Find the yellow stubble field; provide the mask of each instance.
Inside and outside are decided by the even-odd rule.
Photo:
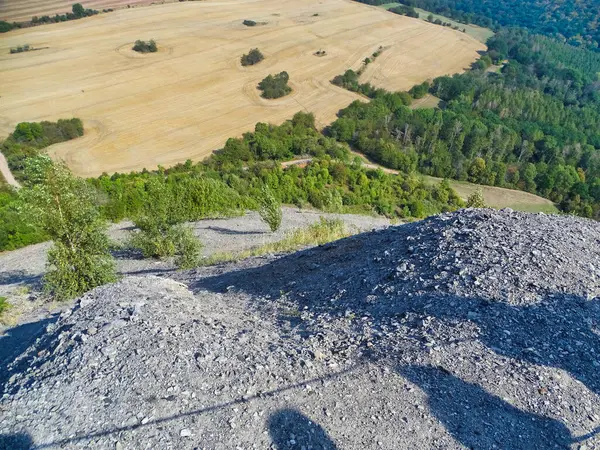
[[[0,37],[0,135],[8,135],[19,122],[78,117],[85,121],[85,137],[48,148],[51,156],[65,161],[77,175],[88,176],[172,165],[187,159],[200,160],[224,145],[226,139],[253,130],[256,121],[281,123],[300,110],[314,112],[320,127],[334,121],[338,110],[361,97],[331,84],[329,80],[349,68],[360,69],[363,59],[382,46],[386,49],[367,69],[360,80],[391,90],[403,90],[432,77],[461,71],[477,58],[484,45],[462,33],[346,0],[239,0],[233,1],[208,0],[200,2],[183,2],[120,10],[80,20],[13,31]],[[256,86],[267,74],[288,71],[293,92],[284,98],[273,100],[262,99]],[[160,52],[144,55],[135,53],[130,49],[136,39],[156,39]],[[241,67],[239,57],[256,46],[264,53],[265,60],[253,67]],[[10,55],[9,48],[24,44],[46,49]],[[243,26],[244,18],[263,23],[254,27]],[[327,55],[319,58],[313,54],[321,48]]]
[[[63,14],[71,12],[73,3],[81,3],[87,9],[103,10],[111,8],[123,8],[132,7],[150,4],[153,0],[47,0],[0,0],[0,19],[9,22],[23,22],[30,21],[34,15],[40,17],[46,15],[52,17],[58,14]],[[163,3],[166,0],[160,0],[159,3]],[[170,1],[178,1],[176,0],[167,0]]]

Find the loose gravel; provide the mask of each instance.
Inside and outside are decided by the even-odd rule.
[[[600,449],[600,224],[583,219],[501,211],[468,209],[414,223],[366,233],[289,255],[263,257],[190,271],[131,277],[88,293],[8,368],[0,406],[0,448],[231,449]]]

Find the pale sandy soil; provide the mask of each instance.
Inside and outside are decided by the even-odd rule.
[[[248,0],[232,1],[208,0],[200,2],[184,2],[121,10],[81,20],[43,26],[6,33],[0,42],[0,135],[7,135],[18,122],[80,117],[87,131],[83,138],[51,147],[50,154],[65,161],[79,175],[86,176],[172,165],[187,159],[200,160],[224,145],[226,139],[252,130],[257,121],[280,123],[302,110],[314,112],[321,127],[334,120],[338,111],[360,96],[329,84],[329,80],[349,68],[360,69],[362,60],[382,46],[386,49],[368,68],[361,79],[391,90],[407,89],[428,78],[461,71],[477,58],[484,45],[464,34],[347,0],[308,1],[276,0]],[[263,100],[255,86],[264,76],[284,70],[289,73],[293,93],[278,100]],[[153,38],[159,43],[160,52],[141,56],[130,49],[135,40]],[[249,68],[240,67],[239,57],[257,46],[267,58],[259,64]],[[25,44],[49,49],[14,55],[9,55],[9,48]],[[241,24],[246,18],[267,24],[249,28]],[[327,57],[317,57],[312,54],[319,49],[326,49]]]

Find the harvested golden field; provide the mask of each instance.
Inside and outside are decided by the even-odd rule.
[[[98,10],[127,7],[127,5],[135,6],[145,4],[150,4],[152,0],[84,0],[80,1],[74,0],[0,0],[0,20],[11,22],[19,22],[30,21],[33,16],[40,16],[47,15],[52,17],[58,14],[64,14],[72,11],[72,5],[77,2],[81,3],[86,8]]]
[[[287,0],[252,0],[230,1],[208,0],[125,9],[80,20],[20,30],[3,35],[0,45],[0,134],[8,134],[18,122],[78,117],[84,121],[86,133],[83,138],[50,147],[53,157],[64,159],[77,174],[86,176],[171,165],[189,159],[200,160],[225,143],[226,139],[252,130],[257,121],[281,123],[300,110],[314,112],[320,125],[324,126],[334,120],[337,112],[359,96],[330,84],[329,80],[349,68],[360,69],[362,60],[382,46],[386,48],[360,79],[391,90],[402,90],[431,77],[461,71],[477,58],[484,45],[462,33],[346,0],[307,0],[302,2]],[[267,75],[285,70],[290,74],[291,95],[275,100],[262,100],[255,85]],[[159,53],[141,55],[130,50],[136,39],[155,39],[159,46]],[[240,56],[257,46],[266,58],[256,66],[243,68],[239,63]],[[9,48],[24,44],[47,49],[10,55]],[[244,18],[265,23],[254,27],[242,26]],[[321,48],[327,55],[319,58],[313,54]]]

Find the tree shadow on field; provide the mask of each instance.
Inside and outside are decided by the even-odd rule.
[[[28,434],[20,433],[15,433],[13,434],[0,434],[0,450],[29,450],[33,448],[33,442],[31,438]]]
[[[446,429],[458,442],[470,449],[489,449],[494,444],[499,448],[508,448],[528,450],[541,450],[561,448],[568,448],[572,441],[571,433],[565,425],[556,420],[522,411],[474,384],[468,383],[453,375],[434,367],[416,366],[398,367],[399,373],[426,393],[428,405],[432,414],[444,425]]]
[[[244,231],[215,226],[210,226],[205,229],[217,232],[220,234],[231,235],[262,235],[267,233],[264,231]]]
[[[274,445],[275,450],[299,450],[303,449],[326,450],[337,450],[336,445],[323,428],[298,411],[293,409],[281,409],[270,416],[268,422],[269,432]]]
[[[5,271],[0,274],[0,285],[11,285],[22,284],[27,285],[33,288],[40,288],[41,286],[42,274],[34,274],[28,273],[22,270],[14,270],[12,271]]]

